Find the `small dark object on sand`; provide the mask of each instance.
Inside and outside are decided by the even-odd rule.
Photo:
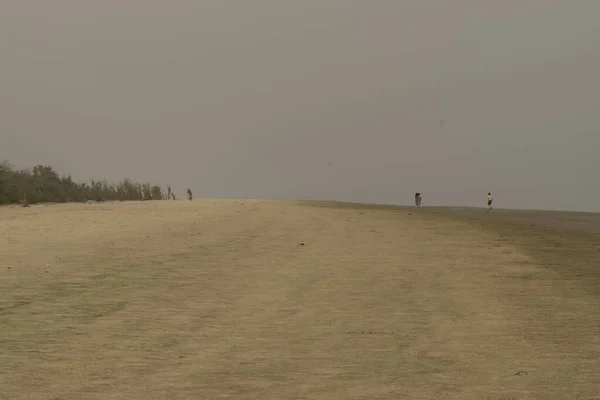
[[[305,243],[303,242],[298,245],[300,246],[305,246]]]
[[[516,376],[527,376],[528,374],[528,372],[524,371],[519,371],[514,374]]]

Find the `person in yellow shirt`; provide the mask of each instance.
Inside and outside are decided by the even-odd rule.
[[[493,198],[491,194],[492,193],[488,193],[487,200],[488,198],[488,204],[487,202],[489,209],[490,212],[492,209]]]

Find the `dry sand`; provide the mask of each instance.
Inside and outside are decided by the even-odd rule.
[[[505,399],[600,399],[600,225],[598,215],[444,209],[426,209],[419,213],[407,209],[340,204],[242,201],[200,201],[37,206],[29,208],[0,208],[0,399]]]

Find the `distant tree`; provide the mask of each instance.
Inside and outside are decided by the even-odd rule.
[[[42,202],[84,202],[90,200],[100,201],[113,200],[124,201],[128,200],[157,199],[167,199],[160,186],[148,184],[142,185],[127,178],[115,184],[111,183],[106,180],[98,181],[92,180],[88,183],[84,182],[78,183],[73,181],[70,175],[60,176],[49,166],[37,165],[28,170],[17,170],[8,161],[0,162],[0,204],[18,204],[27,205]]]
[[[142,200],[148,201],[153,199],[152,192],[152,188],[150,184],[151,183],[147,183],[142,185],[142,191],[143,195]]]
[[[2,161],[0,161],[0,173],[12,172],[13,168],[11,164],[6,160]]]
[[[161,186],[152,186],[151,191],[151,196],[152,200],[162,200],[164,199]]]

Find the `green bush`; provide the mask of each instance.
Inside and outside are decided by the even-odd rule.
[[[7,162],[0,162],[0,204],[14,204],[24,202],[31,204],[43,202],[85,202],[89,200],[102,201],[110,201],[161,200],[166,198],[161,187],[156,185],[138,183],[126,178],[117,183],[111,183],[107,181],[74,182],[70,176],[61,176],[49,166],[38,165],[30,169],[24,170],[17,170]]]

